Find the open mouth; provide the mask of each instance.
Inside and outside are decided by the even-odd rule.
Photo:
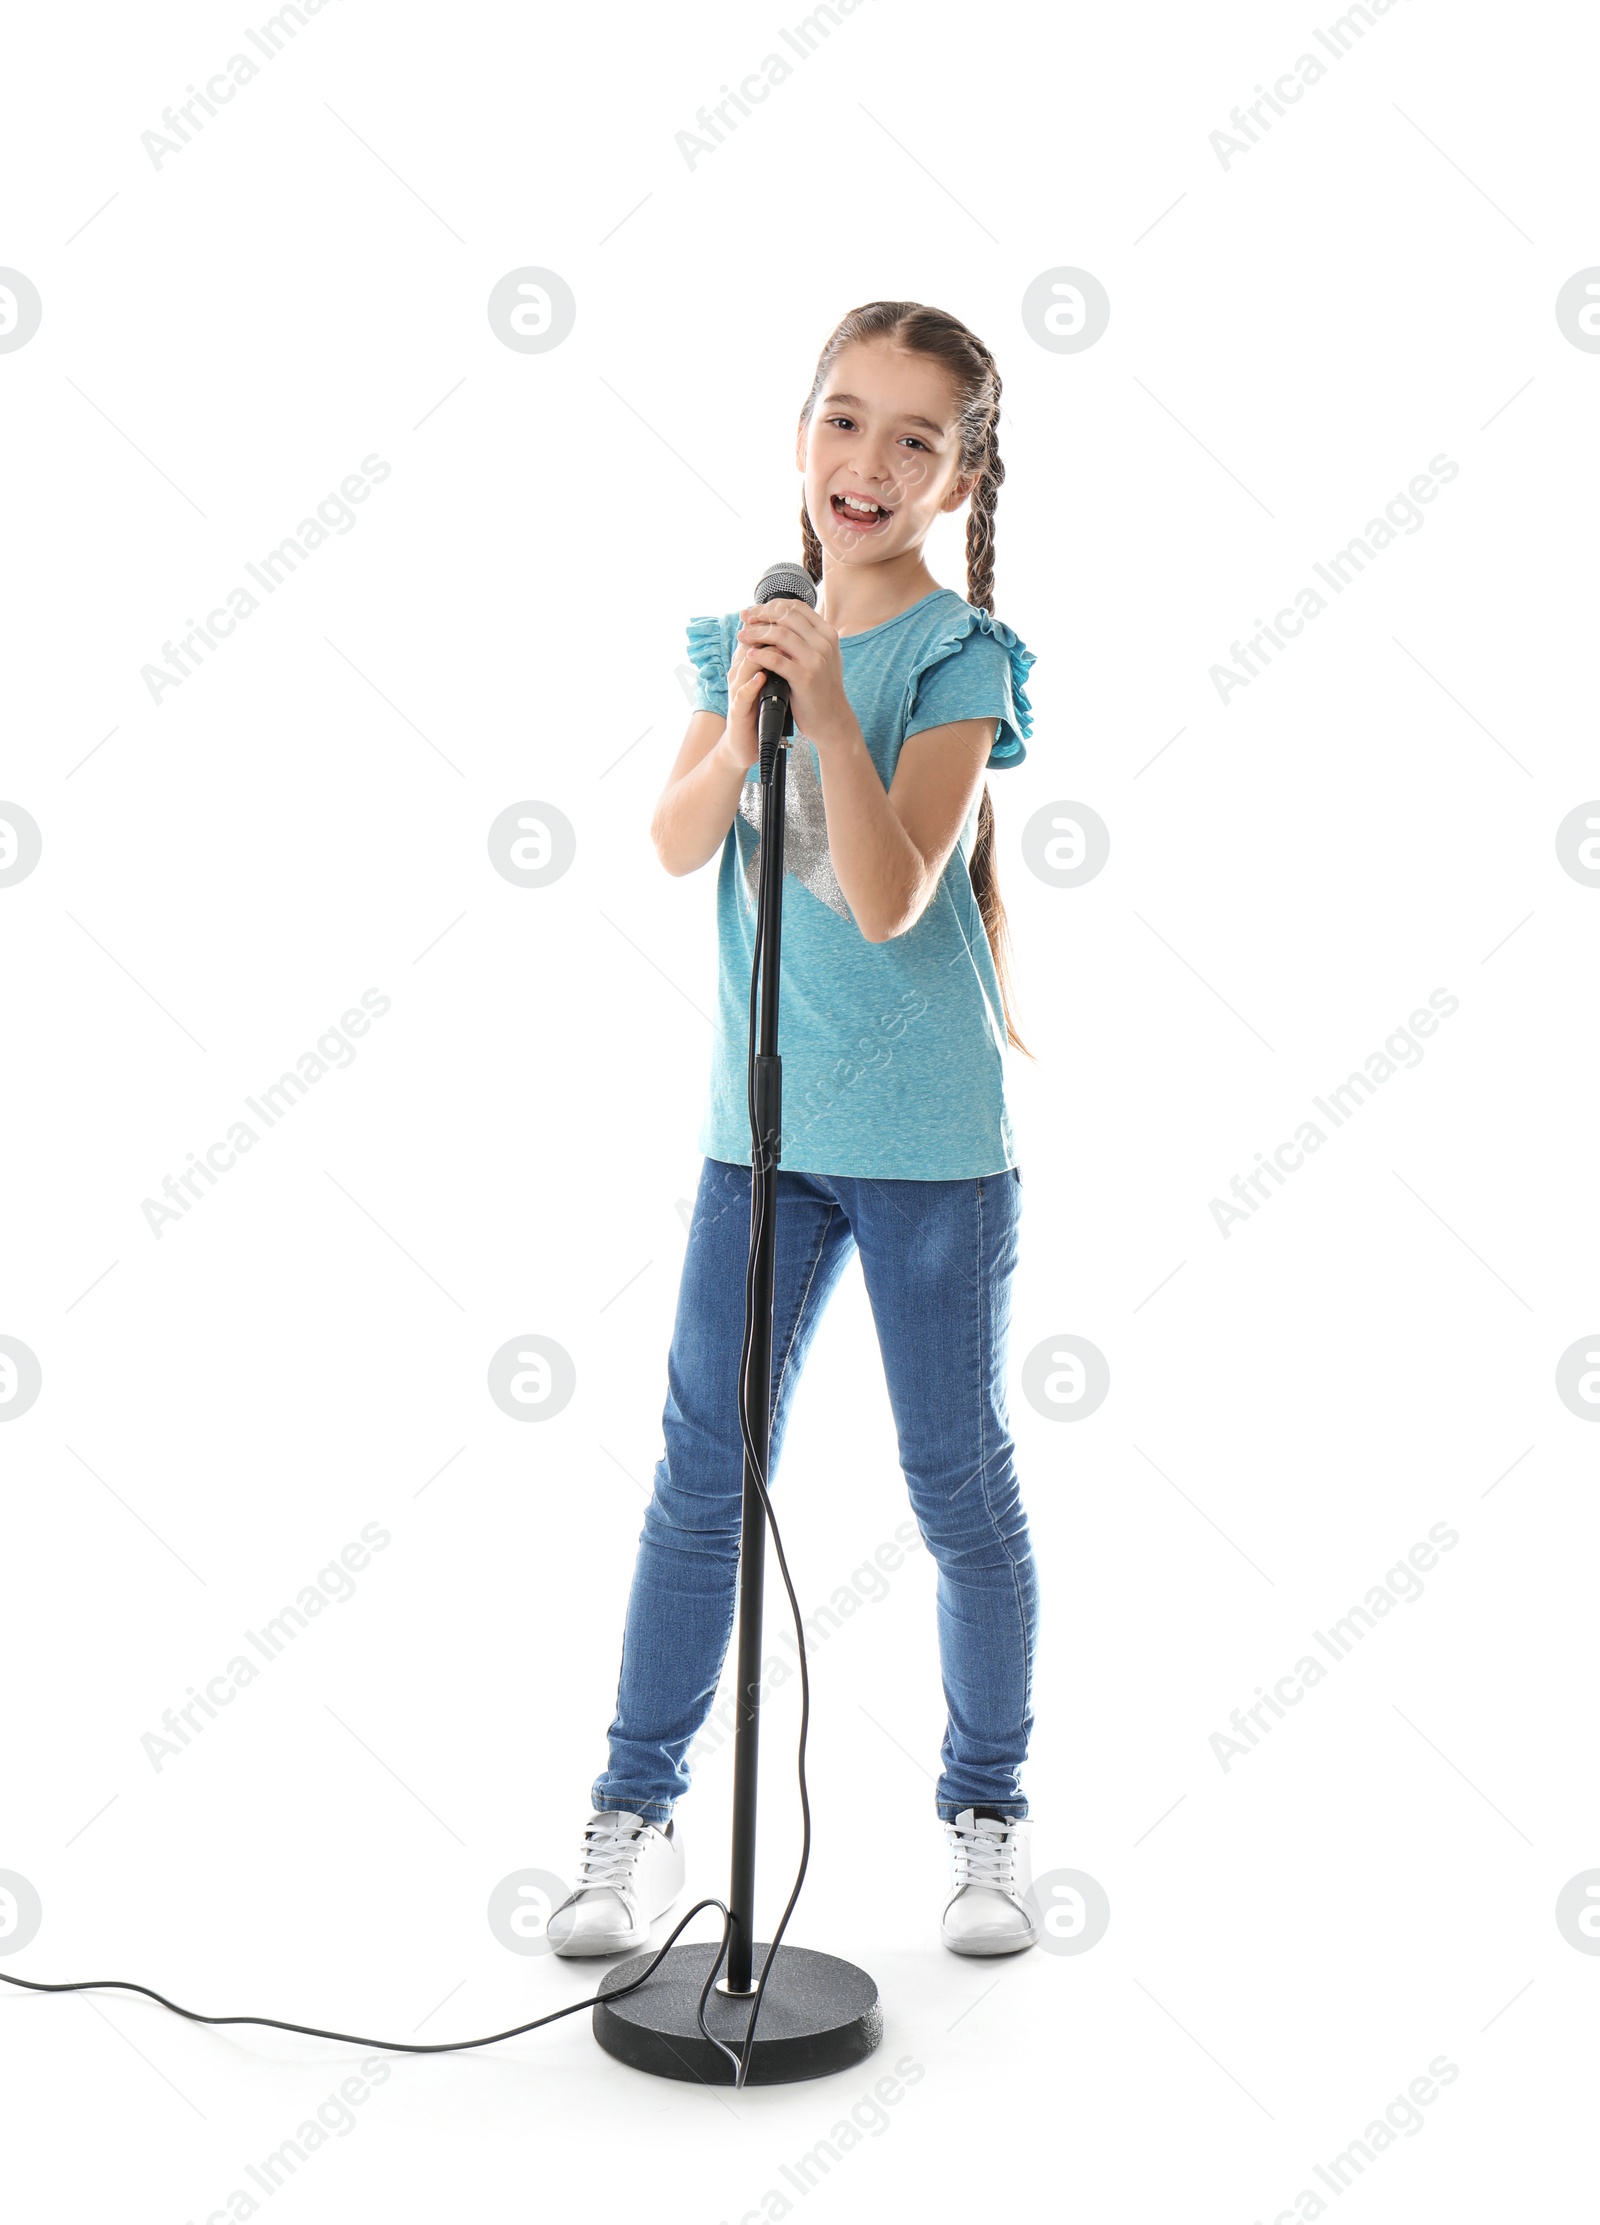
[[[835,494],[830,499],[833,516],[857,531],[870,531],[885,525],[893,515],[892,510],[866,498]]]

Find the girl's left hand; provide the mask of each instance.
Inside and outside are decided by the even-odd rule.
[[[795,723],[807,739],[821,749],[856,725],[845,691],[838,632],[807,605],[794,599],[779,598],[742,611],[738,641],[747,649],[754,663],[788,680]]]

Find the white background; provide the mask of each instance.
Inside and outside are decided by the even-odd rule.
[[[945,1856],[931,1797],[943,1716],[924,1552],[814,1655],[814,1864],[790,1937],[864,1962],[887,2006],[880,2055],[831,2083],[725,2096],[647,2079],[601,2054],[582,2015],[490,2052],[405,2060],[274,2198],[274,2217],[627,2214],[701,2222],[1046,2202],[1103,2220],[1312,2217],[1325,2166],[1441,2055],[1459,2073],[1348,2193],[1365,2220],[1554,2213],[1585,2171],[1598,1965],[1557,1930],[1557,1891],[1600,1860],[1592,1723],[1596,1432],[1555,1394],[1558,1357],[1595,1329],[1595,892],[1560,868],[1554,830],[1600,788],[1592,681],[1596,358],[1557,329],[1557,289],[1600,257],[1592,107],[1596,39],[1577,11],[1399,0],[1337,64],[1312,39],[1334,7],[1034,9],[869,0],[693,168],[674,141],[802,12],[333,4],[159,170],[140,142],[266,18],[219,7],[32,9],[9,29],[0,258],[40,289],[40,332],[1,361],[8,655],[2,795],[42,828],[39,868],[0,895],[8,1061],[1,1331],[38,1355],[42,1394],[3,1431],[7,1733],[0,1862],[38,1890],[44,1924],[12,1967],[37,1979],[130,1976],[189,2003],[431,2040],[492,2031],[584,1995],[594,1971],[504,1950],[484,1919],[492,1887],[521,1867],[570,1873],[613,1701],[626,1587],[653,1462],[711,1036],[715,867],[675,882],[655,862],[647,822],[684,726],[684,620],[737,606],[767,563],[799,553],[793,426],[823,340],[848,307],[888,295],[947,307],[986,339],[1005,377],[996,608],[1037,654],[1028,762],[991,782],[1030,1065],[1010,1062],[1025,1195],[1011,1403],[1044,1603],[1029,1794],[1037,1868],[1087,1871],[1110,1897],[1111,1928],[1092,1951],[966,1963],[938,1945]],[[127,1993],[45,1999],[0,1988],[9,2176],[28,2215],[201,2222],[357,2068],[356,2051],[255,2029],[200,2030]],[[801,1385],[777,1489],[801,1600],[820,1605],[908,1514],[869,1310],[852,1266]],[[1222,705],[1208,671],[1442,451],[1460,475],[1260,679]],[[158,707],[139,675],[371,453],[393,469],[338,535]],[[278,1663],[158,1772],[140,1741],[370,1522],[393,1541]],[[141,1209],[371,987],[393,1006],[336,1071],[158,1239]],[[1211,1739],[1440,1522],[1460,1541],[1301,1706],[1224,1772]],[[1441,987],[1460,1009],[1326,1146],[1225,1239],[1209,1208]],[[766,1714],[761,1896],[771,1924],[795,1859],[792,1679]],[[523,264],[560,272],[578,302],[570,339],[517,354],[489,329],[490,287]],[[548,889],[516,889],[490,866],[491,822],[532,799],[571,819],[577,859]],[[1113,304],[1097,346],[1051,353],[1022,324],[1026,286],[1057,265],[1093,271]],[[1022,859],[1024,821],[1076,801],[1108,822],[1110,863],[1079,890],[1047,887]],[[533,1333],[572,1355],[575,1397],[531,1427],[488,1398],[490,1356]],[[1110,1396],[1075,1424],[1020,1395],[1022,1359],[1067,1333],[1106,1354]],[[726,1893],[727,1747],[680,1809],[695,1893]],[[808,2194],[783,2175],[904,2057],[922,2074]],[[1328,74],[1225,169],[1209,136],[1308,51]],[[927,551],[936,577],[964,587],[956,523]]]

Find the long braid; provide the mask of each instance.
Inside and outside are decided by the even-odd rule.
[[[998,447],[997,429],[1002,381],[991,357],[981,350],[989,371],[992,391],[982,468],[970,499],[966,541],[968,603],[993,615],[997,495],[1006,475]],[[1009,925],[998,887],[994,816],[988,780],[984,781],[968,872],[995,960],[1009,1045],[1032,1057],[1015,1028],[1009,991]]]
[[[823,576],[823,553],[819,538],[813,526],[802,494],[800,515],[802,535],[802,546],[804,567],[814,582],[820,584]]]
[[[966,540],[967,576],[967,602],[992,615],[994,611],[994,562],[996,498],[1005,477],[1005,468],[998,451],[997,426],[1002,381],[990,357],[988,361],[993,391],[983,466],[970,500]]]

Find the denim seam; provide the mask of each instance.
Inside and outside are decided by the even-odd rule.
[[[826,1240],[835,1213],[839,1208],[835,1202],[829,1202],[827,1218],[822,1225],[813,1257],[786,1341],[777,1383],[772,1390],[772,1414],[775,1419],[794,1346],[826,1244]]]
[[[975,1287],[977,1294],[979,1427],[979,1479],[986,1511],[993,1531],[1006,1556],[1011,1571],[1024,1666],[1024,1684],[1022,1717],[1015,1727],[1019,1744],[1024,1736],[1024,1726],[1031,1707],[1033,1678],[1032,1648],[1028,1644],[1027,1619],[1021,1594],[1019,1563],[996,1518],[989,1491],[989,1467],[985,1435],[991,1355],[987,1345],[989,1315],[982,1302],[983,1251],[983,1177],[979,1177],[977,1195],[978,1235]]]

